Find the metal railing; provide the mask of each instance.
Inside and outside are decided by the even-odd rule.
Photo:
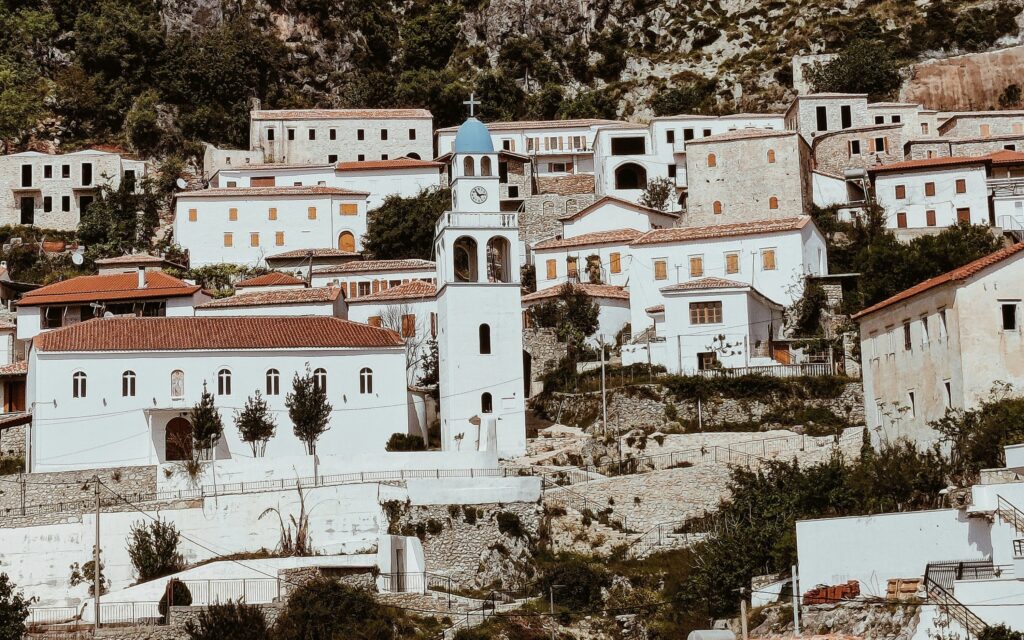
[[[154,601],[106,602],[100,601],[100,618],[102,624],[160,624],[164,621],[159,609],[159,603]],[[30,630],[45,627],[60,626],[71,627],[85,623],[92,623],[91,615],[93,611],[91,604],[87,603],[79,607],[31,607],[26,623]],[[90,617],[87,621],[84,616],[87,612]]]
[[[810,376],[826,376],[835,374],[833,366],[827,363],[805,363],[801,364],[784,364],[727,368],[694,370],[691,374],[708,378],[719,377],[739,377],[749,375],[764,375],[772,377],[780,377],[784,378]]]
[[[1017,534],[1024,535],[1024,513],[1001,495],[997,495],[997,513],[1002,521],[1011,525]]]
[[[968,637],[973,634],[976,638],[987,628],[987,624],[976,614],[958,600],[952,594],[942,583],[949,579],[949,564],[958,565],[972,564],[974,563],[929,563],[926,568],[925,579],[925,586],[928,597],[945,610],[947,614],[962,625],[968,631]],[[992,566],[990,561],[987,566]]]
[[[1013,543],[1014,559],[1024,559],[1024,539],[1014,539]]]
[[[244,579],[225,579],[181,580],[190,592],[193,606],[204,606],[213,604],[233,602],[243,602],[249,604],[265,604],[279,600],[281,596],[281,582],[279,578],[246,578]]]

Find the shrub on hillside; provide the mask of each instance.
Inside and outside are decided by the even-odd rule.
[[[143,521],[133,524],[127,542],[127,550],[139,581],[142,582],[173,574],[182,570],[185,565],[183,557],[178,550],[180,535],[173,523],[157,519],[148,525]]]
[[[392,452],[407,451],[422,451],[426,450],[426,446],[421,436],[401,433],[393,433],[386,444],[386,451]]]
[[[270,636],[266,618],[260,607],[239,603],[229,603],[225,604],[215,604],[198,612],[196,618],[187,622],[184,628],[190,640],[267,640]]]

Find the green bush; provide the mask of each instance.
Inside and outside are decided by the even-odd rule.
[[[312,580],[300,586],[293,591],[275,624],[274,631],[274,640],[308,640],[313,638],[327,640],[392,640],[416,636],[416,628],[400,610],[382,605],[367,591],[339,583],[327,577]]]
[[[228,603],[226,604],[214,604],[199,611],[195,619],[187,622],[184,628],[190,640],[266,640],[270,637],[268,624],[261,607],[239,603]]]
[[[515,513],[507,511],[502,511],[497,514],[496,518],[499,531],[503,534],[515,537],[523,537],[525,533],[520,517]]]
[[[161,616],[166,620],[168,613],[168,600],[170,600],[170,606],[190,606],[192,603],[192,597],[190,591],[184,582],[174,577],[168,582],[160,599],[158,605],[158,610]]]
[[[392,452],[403,451],[426,451],[426,445],[421,436],[401,433],[393,433],[386,444],[386,451]]]
[[[180,535],[173,523],[162,520],[155,520],[148,525],[144,520],[133,524],[127,543],[127,550],[139,581],[142,582],[177,573],[185,567],[184,558],[178,550]]]
[[[574,555],[560,555],[542,567],[538,585],[542,593],[548,594],[553,585],[559,585],[554,592],[556,605],[567,608],[576,612],[599,607],[601,603],[601,591],[611,585],[611,577],[607,569],[599,563],[586,558]]]
[[[477,512],[476,508],[471,506],[466,505],[463,506],[464,522],[471,525],[477,523]]]
[[[10,580],[6,573],[0,573],[0,640],[21,640],[26,630],[25,622],[29,615],[31,605],[35,602],[35,598],[25,598]]]

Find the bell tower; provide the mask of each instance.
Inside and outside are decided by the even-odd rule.
[[[443,450],[494,451],[505,457],[525,454],[525,399],[519,269],[520,263],[517,213],[501,212],[498,195],[497,157],[486,125],[470,116],[457,133],[450,165],[452,207],[439,218],[434,232],[438,293],[438,337],[441,435]]]

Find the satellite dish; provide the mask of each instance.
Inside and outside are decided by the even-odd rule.
[[[110,311],[106,311],[103,315],[104,318],[113,318],[114,316],[114,314]]]
[[[79,266],[83,265],[84,259],[81,253],[76,252],[71,254],[71,259],[74,265]]]
[[[179,177],[180,178],[177,178],[175,183],[176,185],[179,189],[183,189],[187,188],[188,184],[184,179]]]

